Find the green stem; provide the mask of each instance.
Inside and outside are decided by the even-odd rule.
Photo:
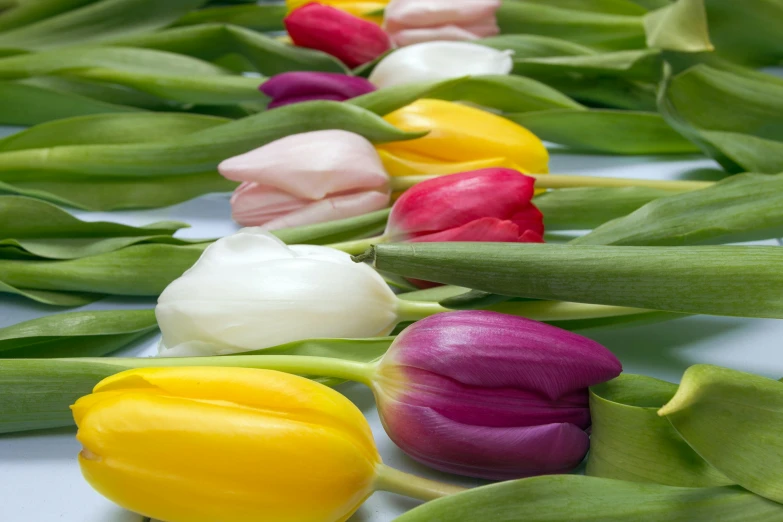
[[[379,464],[377,468],[377,475],[375,485],[376,490],[387,491],[414,498],[426,501],[434,500],[446,496],[466,491],[465,488],[423,478],[415,475],[409,474],[387,466],[383,464]]]
[[[627,307],[581,303],[557,301],[509,301],[488,307],[485,309],[508,314],[520,316],[539,321],[559,321],[592,319],[633,315],[650,312],[651,310]]]
[[[664,190],[683,192],[701,189],[711,186],[714,182],[688,181],[677,181],[602,177],[579,175],[551,174],[524,174],[536,179],[536,188],[552,189],[584,187],[633,187],[656,188]],[[402,191],[412,187],[421,182],[440,177],[437,175],[421,175],[417,176],[400,176],[390,178],[393,191]]]
[[[398,299],[397,306],[397,311],[399,322],[417,321],[438,313],[447,312],[451,310],[442,306],[438,302],[424,301],[418,301]]]
[[[384,235],[369,238],[350,241],[331,244],[326,246],[337,249],[352,255],[356,255],[361,254],[374,245],[386,242],[389,240]]]
[[[334,378],[349,380],[363,383],[369,386],[372,382],[372,377],[375,367],[373,363],[364,363],[328,357],[300,356],[294,355],[237,355],[233,356],[171,358],[162,357],[142,358],[106,358],[80,359],[84,361],[94,361],[123,367],[123,370],[127,369],[147,367],[173,367],[196,366],[236,367],[275,370],[283,372]]]

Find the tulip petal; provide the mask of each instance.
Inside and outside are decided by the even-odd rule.
[[[384,18],[384,26],[390,32],[395,32],[404,28],[438,27],[444,25],[472,23],[481,20],[492,19],[501,4],[501,0],[392,0],[385,9]]]
[[[529,205],[518,209],[516,213],[509,218],[509,220],[517,224],[521,230],[533,232],[540,238],[544,233],[544,228],[543,213],[532,203]],[[518,241],[522,243],[527,241]],[[533,241],[537,243],[542,241]]]
[[[237,223],[243,226],[258,226],[307,206],[310,202],[309,200],[298,198],[280,190],[253,182],[243,182],[235,191],[231,197],[232,217]]]
[[[518,242],[521,236],[519,226],[512,222],[507,220],[502,220],[495,218],[482,218],[461,226],[430,234],[421,235],[407,240],[410,242],[469,242],[473,241],[488,242]]]
[[[342,101],[374,91],[376,87],[364,78],[335,73],[300,71],[293,71],[276,75],[261,85],[260,90],[273,100],[267,107],[273,108],[294,103],[315,100],[325,100]]]
[[[408,29],[400,31],[393,36],[393,42],[400,47],[405,47],[425,42],[440,41],[468,41],[480,38],[466,29],[453,25],[435,28],[422,28]]]
[[[540,397],[555,400],[611,379],[620,374],[622,366],[615,356],[602,345],[583,336],[525,318],[488,311],[456,311],[427,318],[404,330],[397,338],[384,358],[383,365],[407,367],[446,377],[467,386],[494,388],[513,388],[537,393]]]
[[[446,162],[412,153],[401,151],[395,154],[379,148],[378,152],[384,167],[390,176],[429,175],[445,175],[490,168],[509,168],[521,172],[520,168],[510,160],[504,157],[489,158],[462,162]]]
[[[396,201],[389,219],[387,234],[395,240],[408,239],[457,228],[484,218],[495,218],[499,220],[507,220],[530,206],[534,191],[535,179],[510,169],[495,168],[443,176],[420,183],[407,191]],[[505,232],[501,237],[509,238],[514,233],[515,242],[524,230],[513,231],[506,225],[494,227],[497,232]],[[535,227],[534,231],[543,230],[541,225]],[[486,226],[491,222],[477,224]]]
[[[352,68],[371,61],[390,49],[391,42],[388,36],[379,26],[348,13],[332,7],[315,3],[310,3],[291,12],[283,21],[293,42],[298,46],[320,50],[336,57]]]
[[[475,75],[502,75],[509,74],[514,66],[510,51],[499,51],[488,47],[466,42],[437,41],[421,43],[398,49],[381,60],[368,79],[377,86],[383,88],[409,83],[440,80]]]
[[[224,161],[217,167],[225,178],[237,181],[249,181],[275,188],[302,199],[317,200],[331,194],[354,190],[377,190],[385,193],[388,189],[388,177],[372,144],[362,136],[342,130],[324,130],[293,135],[280,139],[247,153]]]
[[[411,457],[433,468],[452,473],[494,480],[504,480],[542,474],[564,473],[573,470],[582,460],[589,449],[589,438],[585,431],[571,424],[561,423],[527,427],[491,427],[467,425],[450,420],[429,408],[384,401],[383,419],[394,418],[393,430],[386,421],[387,431],[394,442]]]

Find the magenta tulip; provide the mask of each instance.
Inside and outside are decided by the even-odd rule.
[[[379,366],[375,380],[375,391],[382,420],[389,436],[409,456],[438,470],[487,479],[502,480],[570,471],[580,463],[588,451],[590,418],[587,387],[612,379],[622,372],[621,364],[612,353],[596,342],[552,326],[519,317],[486,311],[463,311],[438,314],[415,323],[398,336]]]
[[[310,3],[293,11],[283,20],[288,33],[295,45],[318,50],[333,55],[348,66],[353,68],[373,60],[391,48],[391,42],[386,32],[377,25],[335,8],[317,3]]]
[[[497,242],[543,242],[544,227],[542,214],[531,202],[534,192],[535,179],[512,169],[500,168],[489,168],[480,170],[443,176],[422,182],[407,190],[394,204],[385,235],[392,241],[429,242],[468,241]]]
[[[262,93],[271,98],[268,108],[270,109],[296,103],[315,100],[344,101],[376,90],[375,86],[364,78],[335,73],[298,71],[293,71],[277,75],[264,82],[259,88]]]

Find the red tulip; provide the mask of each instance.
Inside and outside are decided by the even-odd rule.
[[[373,60],[391,48],[391,42],[386,32],[377,25],[335,8],[315,3],[311,3],[293,11],[285,18],[284,22],[290,37],[297,46],[320,50],[336,57],[350,67],[356,67]]]
[[[544,227],[542,214],[531,202],[534,192],[535,179],[512,169],[498,168],[490,168],[443,176],[423,182],[407,190],[394,204],[385,235],[392,241],[427,242],[468,241],[493,242],[543,242]]]

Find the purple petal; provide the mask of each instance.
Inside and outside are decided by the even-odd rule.
[[[274,103],[285,100],[305,98],[309,100],[320,99],[337,100],[342,101],[362,95],[376,90],[375,86],[364,78],[335,73],[293,71],[277,75],[264,82],[259,88],[261,92],[272,98]]]
[[[510,427],[504,428],[472,426],[459,423],[448,419],[429,408],[402,404],[386,398],[382,400],[381,416],[388,433],[393,441],[409,456],[433,468],[452,473],[494,480],[505,480],[543,474],[565,473],[576,467],[583,459],[589,449],[589,438],[585,431],[571,424],[559,423],[530,427]]]
[[[483,388],[511,388],[539,394],[543,398],[554,400],[613,378],[620,374],[622,366],[615,356],[600,344],[584,337],[555,327],[520,317],[486,311],[462,311],[438,314],[415,323],[398,336],[382,365],[398,365],[446,377],[464,385]]]
[[[305,95],[297,97],[274,99],[268,104],[267,108],[271,109],[287,105],[310,101],[324,100],[329,101],[339,101],[341,102],[347,99],[339,95],[333,95],[329,94],[325,95],[321,95]]]

